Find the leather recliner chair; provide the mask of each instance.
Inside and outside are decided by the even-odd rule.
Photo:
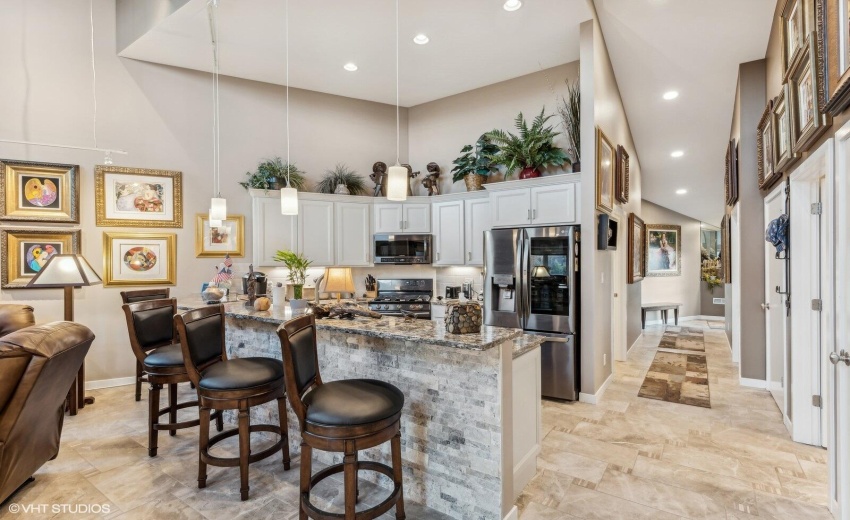
[[[58,453],[64,416],[65,399],[94,339],[93,331],[82,325],[70,322],[56,322],[35,326],[31,307],[16,305],[0,305],[0,503],[6,500],[46,462],[54,458]]]

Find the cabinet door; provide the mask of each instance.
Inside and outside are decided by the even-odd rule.
[[[433,205],[433,228],[435,244],[435,256],[433,260],[433,265],[464,265],[465,255],[463,229],[464,207],[463,200],[451,202],[437,203]]]
[[[313,262],[312,266],[318,267],[323,266],[333,266],[335,262],[334,203],[327,201],[309,201],[301,200],[299,204],[299,213],[300,225],[298,229],[298,251]]]
[[[430,225],[431,221],[430,215],[431,205],[427,203],[422,204],[414,203],[409,204],[404,204],[404,225],[403,232],[408,233],[430,233],[431,229]]]
[[[474,199],[465,201],[464,222],[465,234],[465,261],[466,265],[484,266],[484,232],[491,229],[491,220],[490,203],[489,199]]]
[[[508,227],[526,225],[531,223],[530,189],[519,189],[517,190],[512,190],[492,192],[490,196],[492,223],[492,227]]]
[[[372,266],[370,251],[372,244],[372,237],[370,231],[370,205],[359,203],[337,203],[335,208],[336,226],[336,261],[337,265],[350,267],[355,266]]]
[[[253,199],[252,205],[253,221],[252,237],[253,263],[255,267],[281,267],[282,264],[273,261],[272,259],[278,250],[290,250],[295,251],[297,247],[297,216],[281,215],[280,198],[257,198]]]
[[[568,224],[577,222],[576,193],[576,183],[563,185],[534,187],[531,191],[532,224],[536,225],[559,224]]]
[[[375,233],[398,233],[402,232],[403,214],[403,204],[377,204],[374,206],[375,222]]]

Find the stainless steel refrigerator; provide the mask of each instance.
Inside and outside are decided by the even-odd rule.
[[[545,336],[546,340],[542,345],[542,396],[568,400],[578,400],[579,382],[578,337],[579,315],[579,226],[560,226],[493,230],[485,233],[485,323],[488,325],[524,329],[526,333]]]

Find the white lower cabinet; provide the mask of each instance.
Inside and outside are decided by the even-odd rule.
[[[512,360],[512,385],[513,437],[512,441],[513,461],[513,499],[515,500],[537,472],[537,459],[541,449],[542,410],[541,405],[541,349],[538,347]]]
[[[464,217],[465,265],[484,266],[484,233],[491,229],[490,199],[473,199],[469,200],[465,200]]]
[[[336,240],[334,214],[334,202],[318,200],[302,200],[299,203],[298,251],[312,261],[312,267],[335,266],[335,244]]]
[[[433,265],[442,266],[449,266],[464,265],[465,261],[464,220],[464,201],[460,200],[451,202],[435,203],[432,209],[432,227],[434,235],[434,255],[432,261]]]
[[[372,265],[371,257],[372,239],[370,229],[371,215],[371,204],[351,203],[337,203],[335,208],[336,228],[336,265],[351,267]]]
[[[280,198],[263,198],[255,197],[253,203],[253,261],[254,267],[279,267],[283,265],[272,260],[278,250],[296,250],[298,237],[297,230],[298,216],[281,215]]]

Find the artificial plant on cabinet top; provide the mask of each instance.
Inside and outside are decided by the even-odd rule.
[[[507,178],[517,169],[521,170],[520,179],[539,177],[542,169],[552,166],[561,166],[571,163],[567,155],[566,151],[554,145],[554,138],[560,134],[551,126],[544,126],[553,115],[544,115],[545,107],[533,120],[530,127],[520,111],[514,122],[519,135],[499,129],[493,130],[484,134],[501,150],[492,157],[494,164],[505,166]]]

